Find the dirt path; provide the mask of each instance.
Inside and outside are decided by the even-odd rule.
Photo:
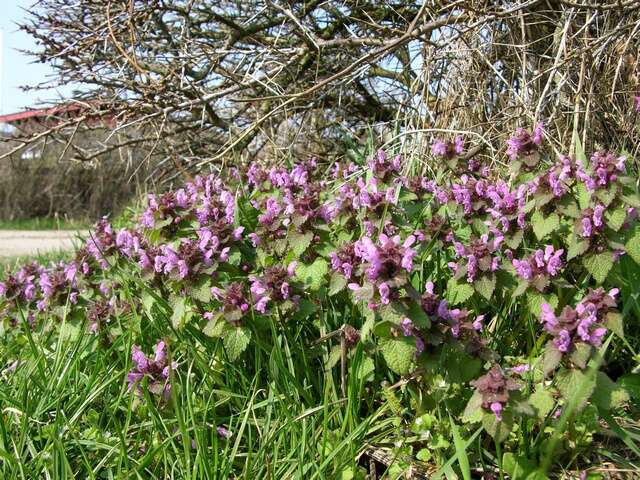
[[[66,250],[73,247],[78,232],[74,231],[31,231],[9,230],[0,230],[0,257],[14,257],[28,255],[33,255],[50,251]]]

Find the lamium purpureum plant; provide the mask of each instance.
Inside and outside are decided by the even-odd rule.
[[[405,174],[411,170],[400,154],[378,151],[369,158],[326,166],[313,159],[287,165],[239,165],[224,178],[198,177],[178,189],[151,196],[137,223],[117,230],[104,218],[72,260],[46,265],[31,262],[5,274],[0,284],[1,329],[7,342],[20,342],[24,332],[42,332],[62,338],[100,337],[97,348],[131,351],[133,366],[121,383],[139,400],[156,397],[168,406],[179,382],[203,381],[211,392],[221,380],[221,364],[271,388],[281,384],[283,371],[296,386],[295,399],[305,413],[320,411],[327,392],[362,399],[357,409],[349,401],[349,423],[375,417],[386,429],[377,437],[375,425],[361,440],[397,446],[397,453],[416,461],[441,462],[459,454],[460,437],[470,439],[480,422],[483,436],[494,437],[494,444],[480,439],[481,451],[465,450],[473,466],[504,465],[507,453],[525,465],[537,464],[544,455],[548,432],[563,425],[554,412],[569,412],[573,427],[555,433],[565,446],[552,453],[578,470],[588,464],[589,453],[568,454],[583,432],[596,435],[591,417],[608,419],[630,407],[624,380],[636,358],[632,343],[624,340],[625,331],[636,332],[637,321],[629,275],[640,275],[640,229],[637,223],[636,167],[629,155],[598,151],[588,160],[577,142],[574,157],[553,158],[545,149],[542,123],[517,131],[507,141],[503,157],[510,166],[505,172],[489,169],[481,157],[466,158],[464,138],[435,139],[429,159],[436,170],[433,176]],[[251,421],[238,430],[260,436]],[[416,420],[428,418],[429,428],[417,426]],[[167,344],[180,366],[168,360]],[[288,392],[273,398],[295,398]],[[132,339],[123,350],[125,334]],[[219,402],[232,410],[234,402]]]

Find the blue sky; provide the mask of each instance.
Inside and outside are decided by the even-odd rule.
[[[28,107],[37,107],[38,103],[59,99],[61,95],[72,90],[66,88],[64,92],[49,91],[43,92],[23,92],[18,88],[22,85],[34,85],[46,80],[52,74],[52,70],[48,65],[39,63],[32,63],[32,58],[15,50],[22,49],[30,50],[37,49],[35,42],[27,34],[17,31],[16,22],[23,20],[26,16],[24,9],[29,8],[35,0],[0,0],[0,28],[4,33],[3,52],[2,79],[0,79],[0,114],[4,114],[16,112]]]

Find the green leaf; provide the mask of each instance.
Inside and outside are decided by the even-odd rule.
[[[552,341],[548,341],[546,345],[543,353],[542,366],[543,376],[546,377],[555,370],[560,363],[562,359],[562,353],[554,346]]]
[[[482,296],[486,299],[490,300],[492,296],[495,289],[496,282],[496,278],[494,274],[486,274],[488,275],[483,275],[476,279],[474,283],[475,290]]]
[[[513,250],[514,250],[519,246],[522,241],[524,233],[524,231],[522,230],[517,230],[514,234],[508,237],[506,237],[504,241],[507,246]]]
[[[576,410],[582,410],[590,397],[595,387],[595,380],[589,375],[578,369],[567,369],[558,373],[556,377],[557,386],[566,402],[576,402]]]
[[[578,342],[574,344],[574,348],[570,356],[570,361],[583,370],[586,367],[587,363],[591,357],[593,347],[586,343]]]
[[[209,320],[203,329],[203,333],[208,336],[216,338],[221,337],[225,328],[229,324],[222,319],[222,315],[223,314],[219,313]]]
[[[578,182],[577,187],[576,185],[578,203],[581,210],[585,210],[589,207],[591,200],[592,192],[587,189],[584,183]]]
[[[640,400],[640,374],[636,373],[629,373],[624,375],[618,379],[618,384],[627,391],[630,396],[636,400]]]
[[[296,232],[289,234],[288,238],[289,238],[288,242],[296,259],[300,257],[304,253],[311,243],[314,237],[313,232],[299,233]]]
[[[466,406],[462,416],[462,421],[466,423],[476,423],[482,421],[484,413],[482,406],[483,401],[482,396],[478,391],[474,391]]]
[[[173,297],[170,301],[173,311],[171,319],[172,326],[176,329],[181,329],[184,325],[186,319],[187,313],[187,299],[184,297]]]
[[[605,327],[614,332],[619,338],[624,338],[624,332],[623,317],[619,312],[615,311],[611,311],[606,314],[605,320]]]
[[[328,263],[323,258],[317,258],[311,265],[299,264],[296,269],[296,277],[308,285],[311,290],[319,290],[325,282],[325,277],[328,271]]]
[[[79,338],[82,332],[82,321],[68,319],[60,325],[59,332],[59,338],[61,342],[68,341],[74,342]]]
[[[340,292],[346,287],[347,283],[347,279],[341,274],[337,272],[333,272],[330,277],[329,290],[328,294],[331,296],[335,295]]]
[[[587,251],[590,245],[590,241],[577,235],[574,233],[570,235],[568,242],[567,260],[570,260],[576,257],[581,255]]]
[[[447,284],[447,297],[451,305],[456,305],[464,302],[470,298],[474,294],[474,289],[472,285],[468,283],[464,282],[459,282],[452,278],[450,278]]]
[[[640,228],[636,228],[634,234],[627,242],[625,246],[626,253],[640,266]]]
[[[450,416],[449,417],[451,429],[453,435],[454,443],[457,459],[461,472],[463,476],[464,480],[471,480],[471,475],[469,461],[468,457],[466,453],[466,445],[461,435],[458,427]]]
[[[510,412],[506,411],[502,413],[502,418],[499,422],[493,413],[488,412],[484,412],[482,420],[482,424],[486,432],[493,437],[495,441],[500,443],[506,440],[513,426],[513,418]]]
[[[384,358],[387,364],[392,371],[400,375],[406,375],[411,371],[414,363],[416,349],[414,341],[409,337],[404,338],[392,338],[380,340],[380,347]]]
[[[332,369],[337,365],[341,358],[342,351],[341,346],[338,344],[332,347],[326,364],[325,365],[325,369],[328,371]]]
[[[622,406],[629,401],[629,395],[625,389],[611,380],[605,373],[601,371],[597,372],[595,389],[592,396],[592,400],[595,405],[605,410],[611,410]]]
[[[541,420],[544,420],[554,407],[555,403],[552,395],[547,391],[540,388],[529,397],[529,404],[533,407],[536,412],[537,417]]]
[[[415,326],[419,328],[425,329],[431,327],[431,322],[428,316],[422,307],[422,306],[417,303],[413,300],[410,300],[407,315],[412,321]]]
[[[201,302],[205,303],[209,303],[212,299],[211,288],[209,280],[205,278],[205,280],[198,282],[198,284],[189,289],[188,293],[192,297]]]
[[[544,294],[534,291],[529,291],[527,294],[527,303],[530,311],[535,317],[539,317],[541,313],[541,306],[543,303],[547,303],[555,309],[558,304],[558,297],[554,294]]]
[[[607,224],[612,230],[617,231],[621,228],[625,221],[627,216],[626,208],[622,207],[609,211],[605,212],[605,217]]]
[[[559,228],[560,224],[560,220],[558,215],[554,213],[545,218],[538,210],[532,216],[531,221],[534,232],[539,241],[541,240],[554,231]]]
[[[537,468],[537,463],[523,456],[517,456],[511,452],[507,452],[503,454],[502,466],[503,470],[508,473],[511,480],[529,480],[530,476]]]
[[[248,329],[241,327],[232,328],[224,335],[223,342],[225,349],[230,361],[234,361],[244,352],[250,341],[251,332]]]
[[[586,270],[592,275],[596,282],[600,284],[604,282],[614,264],[613,253],[606,251],[598,254],[593,254],[583,258],[582,263]]]

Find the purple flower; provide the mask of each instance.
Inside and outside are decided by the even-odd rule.
[[[508,392],[521,389],[521,385],[505,375],[505,371],[497,365],[494,365],[486,374],[471,382],[470,383],[482,397],[482,407],[491,411],[495,416],[498,421],[502,421],[502,414],[504,407],[508,402],[510,393]]]
[[[584,298],[576,305],[575,309],[569,306],[565,307],[560,315],[556,316],[551,306],[547,304],[542,304],[541,320],[546,331],[553,336],[552,343],[562,354],[571,352],[575,344],[581,342],[597,347],[601,346],[603,337],[608,332],[604,325],[607,313],[616,308],[615,298],[618,292],[616,288],[605,294],[603,288],[590,290]]]
[[[147,357],[137,345],[132,346],[132,360],[134,364],[133,368],[128,375],[128,389],[131,390],[135,385],[137,394],[142,394],[141,383],[144,378],[148,379],[147,385],[149,392],[155,395],[161,396],[165,401],[169,399],[171,392],[171,386],[169,382],[169,371],[177,369],[177,362],[172,362],[170,366],[167,360],[166,345],[163,341],[159,341],[154,348],[154,354],[153,358]]]
[[[534,129],[533,136],[523,128],[518,128],[513,136],[507,140],[508,149],[507,150],[507,154],[512,160],[516,160],[519,158],[531,156],[536,153],[540,144],[541,144],[543,132],[543,123],[539,122]]]
[[[640,112],[640,96],[635,96],[634,98],[635,106],[634,104],[635,110],[636,112]]]
[[[512,263],[518,276],[527,281],[536,281],[544,279],[548,277],[556,277],[563,266],[561,257],[564,251],[563,249],[555,250],[552,245],[547,245],[544,250],[537,249],[531,257],[522,260],[516,259],[512,259]],[[543,286],[547,284],[544,281],[540,283]]]
[[[440,139],[435,139],[431,146],[431,151],[434,156],[438,157],[442,157],[448,159],[452,159],[464,152],[464,145],[462,137],[457,136],[453,143],[444,141]]]

